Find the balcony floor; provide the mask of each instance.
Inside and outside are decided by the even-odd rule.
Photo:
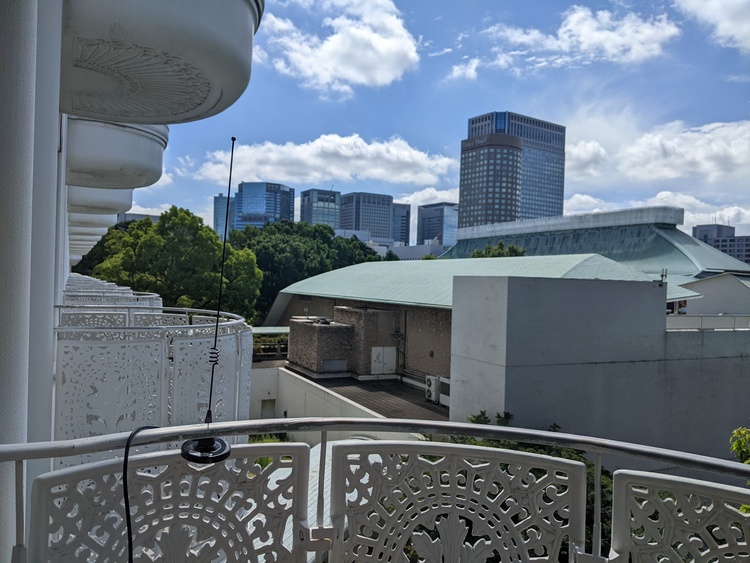
[[[402,383],[396,380],[386,380],[358,381],[352,378],[345,378],[322,379],[316,380],[315,383],[386,417],[391,418],[417,419],[439,421],[448,421],[448,408],[428,402],[424,399],[424,391]]]

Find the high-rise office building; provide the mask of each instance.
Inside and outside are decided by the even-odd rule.
[[[235,210],[231,227],[235,229],[242,229],[246,226],[262,227],[268,224],[285,220],[294,221],[294,189],[281,184],[266,182],[240,182],[235,199]]]
[[[565,127],[560,125],[509,112],[493,112],[468,119],[468,138],[462,142],[459,207],[459,228],[493,223],[562,215],[564,195]]]
[[[418,207],[417,224],[417,244],[425,244],[426,241],[435,242],[440,245],[451,246],[455,244],[456,240],[456,231],[458,224],[458,204],[445,202],[441,202],[424,205]]]
[[[472,138],[462,141],[459,198],[458,228],[518,220],[520,210],[522,146],[521,139],[515,136],[502,134],[489,134]]]
[[[372,239],[388,240],[392,239],[393,205],[393,197],[388,195],[357,192],[341,195],[341,206],[340,229],[369,231]]]
[[[401,242],[405,245],[409,245],[410,232],[411,210],[411,205],[403,203],[393,203],[392,233],[392,237],[395,242]]]
[[[321,224],[325,224],[330,226],[335,229],[340,229],[341,194],[337,191],[312,189],[301,192],[300,199],[300,221],[308,223],[312,225]]]
[[[220,238],[223,240],[227,215],[227,196],[225,195],[219,194],[213,198],[213,229],[218,233]],[[229,196],[229,211],[228,215],[229,219],[229,229],[231,231],[234,214],[235,196]]]
[[[692,236],[717,249],[743,262],[750,264],[750,236],[746,235],[742,236],[735,235],[735,226],[716,224],[695,225],[692,230]]]

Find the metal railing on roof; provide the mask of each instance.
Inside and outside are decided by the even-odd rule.
[[[716,483],[723,477],[750,480],[750,466],[704,456],[600,438],[516,428],[431,421],[348,418],[311,418],[225,422],[144,430],[133,441],[133,447],[174,444],[189,438],[306,432],[320,432],[321,458],[317,472],[317,521],[300,503],[306,504],[309,455],[304,444],[244,445],[222,467],[189,465],[176,453],[155,452],[137,458],[134,462],[133,516],[143,532],[138,541],[154,540],[152,548],[164,552],[188,545],[195,549],[225,549],[226,560],[234,560],[223,530],[246,548],[244,558],[261,551],[292,554],[300,560],[313,552],[329,552],[332,561],[349,560],[373,547],[369,539],[396,535],[389,558],[408,544],[424,557],[424,550],[442,549],[450,543],[504,553],[510,540],[522,557],[547,551],[549,561],[566,536],[582,560],[601,561],[601,512],[609,507],[616,516],[611,533],[618,557],[652,560],[650,553],[675,553],[676,557],[687,557],[695,546],[711,554],[747,553],[747,533],[738,535],[733,531],[750,529],[750,516],[739,509],[750,502],[750,491]],[[38,481],[30,508],[24,505],[24,465],[27,460],[108,452],[113,458],[123,450],[129,433],[55,442],[0,445],[0,463],[15,463],[18,493],[16,497],[17,555],[23,552],[25,511],[31,509],[37,549],[61,550],[66,540],[93,547],[86,534],[93,533],[103,543],[123,540],[121,462],[105,462],[54,472]],[[333,464],[326,464],[327,432],[345,430],[349,432],[403,432],[439,436],[463,436],[585,450],[596,464],[592,491],[586,488],[585,469],[571,461],[560,465],[548,456],[425,442],[343,443],[332,446]],[[635,472],[614,473],[616,507],[601,506],[601,458],[607,454],[630,460],[647,460],[708,473],[705,481]],[[591,547],[587,554],[582,543],[583,504],[590,493],[595,497]],[[480,533],[478,543],[469,543],[463,530],[467,525],[483,530],[488,521],[495,532]],[[293,545],[283,544],[283,525],[291,517],[295,531]],[[722,540],[715,547],[697,540],[707,533]],[[708,532],[698,515],[711,512],[713,526]],[[323,506],[330,493],[330,521],[323,521]],[[326,475],[328,466],[337,468],[333,481]],[[427,545],[421,527],[433,532]],[[83,519],[100,531],[79,527]],[[106,539],[100,529],[104,520],[108,522]],[[649,498],[648,506],[633,498]]]

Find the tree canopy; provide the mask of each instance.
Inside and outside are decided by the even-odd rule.
[[[156,224],[148,219],[115,226],[108,233],[76,267],[75,271],[127,286],[137,291],[155,292],[161,295],[166,306],[214,309],[216,305],[222,248],[218,235],[188,210],[173,207],[163,213]],[[313,225],[285,221],[268,225],[263,228],[248,227],[230,232],[226,249],[222,309],[241,315],[256,325],[264,320],[279,291],[296,282],[321,273],[362,262],[380,260],[379,254],[355,238],[336,237],[333,229],[326,225]]]
[[[478,249],[473,251],[470,257],[475,258],[504,257],[523,256],[525,251],[521,248],[515,245],[510,245],[506,248],[503,242],[499,241],[496,245],[488,245],[483,249]]]
[[[298,281],[332,270],[362,262],[381,260],[377,253],[356,238],[335,237],[334,230],[329,226],[283,221],[267,225],[263,228],[247,227],[243,230],[234,230],[229,233],[229,241],[231,246],[237,249],[249,249],[256,255],[258,265],[264,274],[253,322],[258,324],[265,318],[278,294],[281,290]]]
[[[108,233],[77,267],[76,271],[129,287],[134,290],[158,293],[166,306],[214,309],[217,305],[222,245],[218,235],[189,210],[173,207],[161,215],[156,225],[149,219],[118,225],[110,229]],[[255,302],[259,293],[262,276],[252,252],[235,250],[227,245],[222,309],[242,315],[249,319],[253,315]]]

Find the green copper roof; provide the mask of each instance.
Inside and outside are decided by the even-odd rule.
[[[506,246],[515,245],[525,250],[525,257],[583,253],[596,253],[651,275],[659,275],[664,268],[670,276],[697,278],[724,272],[732,272],[750,274],[750,266],[698,240],[670,225],[636,224],[576,228],[522,233],[495,234],[478,238],[461,240],[440,258],[467,258],[475,250],[502,241]]]
[[[507,258],[483,258],[444,260],[388,261],[363,263],[318,275],[291,285],[280,293],[266,320],[266,324],[272,325],[276,323],[292,295],[305,295],[372,302],[443,308],[452,308],[453,276],[495,276],[650,281],[657,280],[658,276],[649,275],[595,254],[511,257]],[[696,293],[675,285],[668,288],[668,300],[693,298]]]

